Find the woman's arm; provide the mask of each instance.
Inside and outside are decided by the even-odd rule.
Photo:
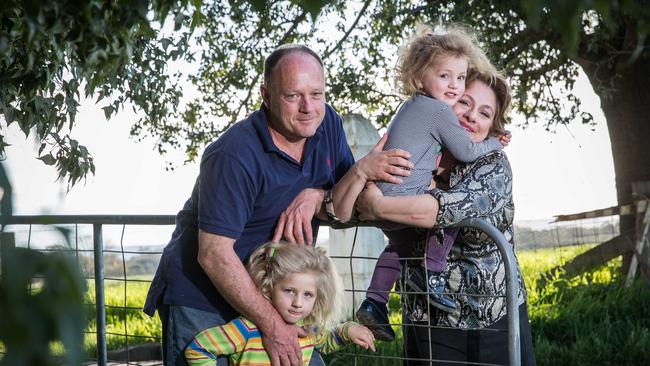
[[[433,188],[430,194],[411,196],[387,197],[371,182],[360,195],[357,201],[357,209],[362,220],[386,220],[417,227],[430,228],[436,225],[444,227],[455,224],[469,217],[483,217],[491,215],[500,210],[511,198],[512,177],[509,165],[503,153],[498,152],[480,159],[469,167],[463,178],[448,191]]]
[[[407,151],[399,149],[393,149],[386,151],[382,151],[384,145],[387,139],[387,134],[385,134],[368,154],[353,165],[353,166],[332,189],[332,202],[336,216],[343,222],[349,221],[353,215],[355,203],[359,194],[363,189],[367,181],[378,180],[399,184],[402,180],[394,176],[408,176],[413,165],[409,160],[410,155]]]
[[[438,201],[432,196],[427,194],[408,196],[398,196],[392,197],[384,196],[377,186],[373,183],[368,183],[365,190],[360,194],[356,204],[360,219],[365,220],[385,220],[417,227],[430,228],[436,224],[436,220],[439,208]]]

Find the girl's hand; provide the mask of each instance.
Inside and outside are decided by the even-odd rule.
[[[504,147],[508,146],[509,142],[510,143],[512,136],[511,132],[507,130],[505,130],[503,134],[500,134],[497,138],[502,145]]]
[[[366,327],[358,323],[354,323],[349,327],[348,332],[348,336],[351,341],[357,345],[367,350],[369,349],[374,352],[376,352],[375,346],[374,344],[375,340],[374,336],[370,330]]]
[[[373,182],[367,182],[365,188],[359,195],[357,201],[357,210],[359,214],[359,218],[364,221],[372,221],[381,219],[378,210],[380,206],[379,201],[384,197],[380,189]]]

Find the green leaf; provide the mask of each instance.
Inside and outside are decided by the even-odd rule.
[[[105,116],[105,117],[107,120],[111,118],[112,114],[115,112],[115,108],[113,106],[109,105],[102,108],[104,112]]]
[[[264,0],[250,0],[249,2],[252,6],[255,11],[259,13],[264,13],[266,10],[266,1]]]
[[[46,154],[37,158],[47,165],[51,166],[56,164],[57,162],[57,160],[50,154]]]
[[[171,43],[172,45],[172,40],[171,40],[168,38],[163,38],[160,41],[161,45],[162,45],[164,51],[165,49],[165,52]]]

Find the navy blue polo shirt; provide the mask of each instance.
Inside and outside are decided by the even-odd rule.
[[[190,198],[176,217],[176,228],[169,243],[165,248],[157,271],[150,288],[145,306],[145,312],[151,315],[159,304],[181,305],[208,311],[219,312],[228,317],[237,316],[214,287],[197,262],[198,246],[198,229],[214,234],[235,239],[234,250],[244,264],[255,249],[272,238],[279,216],[299,193],[306,188],[321,188],[328,189],[344,175],[355,161],[346,140],[340,117],[330,106],[326,106],[324,119],[314,135],[306,140],[302,164],[277,148],[273,142],[268,127],[265,109],[262,108],[231,127],[219,138],[207,147],[202,157],[199,175]],[[316,219],[311,223],[316,233],[318,223]]]

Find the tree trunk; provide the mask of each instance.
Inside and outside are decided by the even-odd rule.
[[[648,90],[650,83],[650,60],[642,56],[633,65],[619,68],[616,74],[604,75],[602,68],[598,70],[593,68],[593,64],[589,65],[582,65],[601,101],[601,106],[606,118],[610,139],[615,172],[616,185],[618,204],[626,204],[632,202],[632,182],[650,180],[650,94]],[[634,216],[621,217],[621,234],[634,236]],[[608,84],[611,79],[613,88],[607,91],[598,85]]]

